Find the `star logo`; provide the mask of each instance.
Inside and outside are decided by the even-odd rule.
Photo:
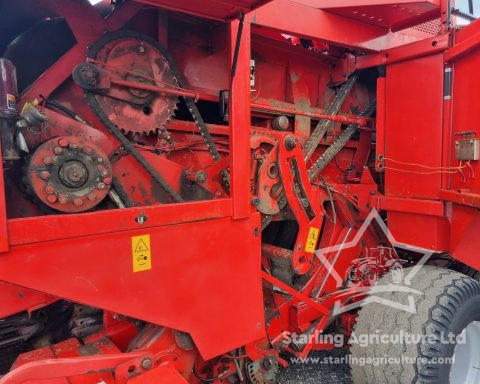
[[[335,294],[336,299],[332,315],[337,315],[375,302],[412,313],[416,313],[414,295],[423,295],[423,293],[411,287],[411,280],[432,255],[434,251],[398,242],[393,235],[374,207],[352,240],[347,240],[352,230],[349,230],[341,244],[320,249],[315,252],[316,255],[326,268],[329,274],[335,279],[338,290]],[[373,221],[376,222],[394,248],[412,251],[422,255],[418,263],[404,277],[402,265],[397,258],[385,257],[394,250],[387,247],[379,247],[370,250],[372,255],[362,259],[355,260],[354,268],[356,273],[375,275],[382,271],[392,271],[392,277],[393,283],[385,284],[375,284],[371,286],[361,286],[353,283],[343,289],[345,278],[339,275],[335,268],[335,262],[343,250],[357,246],[366,231]],[[407,303],[401,303],[385,299],[376,295],[382,292],[408,292]],[[367,298],[348,305],[342,305],[341,297],[360,297],[368,294]],[[327,259],[327,254],[334,254],[332,262]]]

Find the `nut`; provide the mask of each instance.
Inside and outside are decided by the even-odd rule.
[[[147,370],[151,368],[153,364],[152,360],[149,358],[144,358],[141,363],[141,367],[145,370]]]
[[[58,143],[60,146],[65,148],[66,147],[70,144],[69,143],[68,139],[64,138],[60,138],[62,139],[59,139]]]
[[[47,185],[45,189],[45,192],[48,194],[53,194],[55,191],[54,187],[51,185]]]
[[[285,140],[285,148],[289,151],[294,150],[297,144],[295,138],[291,136],[288,136]]]
[[[75,198],[73,202],[75,206],[82,206],[84,202],[83,201],[80,197],[76,197],[78,198]]]
[[[44,180],[48,180],[50,177],[50,173],[47,171],[41,171],[40,174],[40,178]]]
[[[57,197],[55,195],[51,194],[47,197],[47,200],[51,203],[55,203],[57,201]]]

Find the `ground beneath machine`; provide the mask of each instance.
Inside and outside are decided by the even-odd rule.
[[[279,384],[326,384],[330,383],[347,384],[352,384],[349,365],[347,363],[341,364],[332,364],[314,363],[311,359],[309,363],[301,364],[292,364],[286,369],[279,370],[276,383]],[[331,351],[320,351],[314,352],[309,356],[313,359],[330,359],[330,357],[334,359],[346,358],[348,354],[344,348]]]

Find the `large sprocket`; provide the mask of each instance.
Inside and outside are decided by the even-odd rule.
[[[111,79],[115,79],[154,85],[169,85],[176,86],[177,80],[169,62],[160,48],[149,39],[144,38],[140,34],[135,35],[122,32],[113,32],[105,35],[95,44],[89,48],[88,55],[91,62],[108,71]],[[111,84],[110,88],[104,92],[87,92],[87,98],[94,98],[98,106],[113,124],[119,127],[123,132],[134,136],[154,133],[163,128],[175,112],[178,101],[176,96],[168,94],[139,90]]]

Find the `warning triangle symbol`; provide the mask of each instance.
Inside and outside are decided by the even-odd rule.
[[[144,241],[143,239],[140,239],[137,244],[135,250],[135,252],[144,252],[149,250],[148,246],[147,245]]]

